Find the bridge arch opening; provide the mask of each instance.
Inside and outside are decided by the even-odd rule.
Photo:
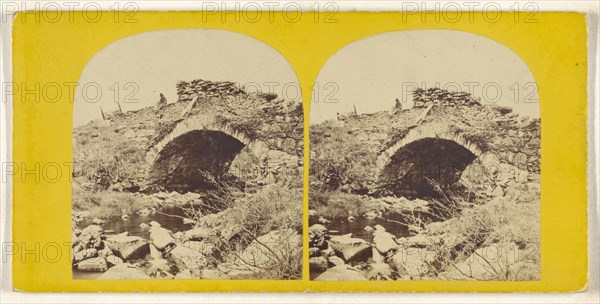
[[[193,130],[180,135],[167,143],[159,152],[150,170],[149,179],[153,188],[160,190],[183,192],[196,192],[214,189],[219,181],[227,174],[233,161],[245,146],[243,142],[228,134],[221,131],[211,130]]]
[[[408,143],[401,147],[389,158],[380,175],[380,187],[391,194],[411,198],[436,198],[441,196],[438,187],[445,190],[455,186],[465,170],[477,157],[471,150],[453,140],[439,138],[427,137]]]

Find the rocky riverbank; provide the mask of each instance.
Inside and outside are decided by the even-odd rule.
[[[310,268],[316,281],[368,280],[539,280],[539,225],[527,219],[539,214],[539,200],[529,201],[525,195],[520,202],[508,197],[499,197],[491,199],[488,203],[464,208],[452,218],[436,222],[429,221],[425,224],[416,227],[401,235],[380,225],[363,227],[368,237],[358,237],[352,233],[346,234],[342,231],[335,231],[336,235],[326,227],[335,221],[319,217],[313,210],[312,217],[321,223],[312,225],[309,229],[309,242]],[[406,213],[408,223],[415,220],[410,213]],[[534,196],[537,189],[525,189]],[[515,232],[515,227],[523,230]],[[355,220],[350,216],[347,221]]]
[[[279,265],[277,260],[294,261],[297,265],[301,265],[302,241],[300,233],[294,229],[286,228],[280,225],[278,229],[249,229],[243,222],[245,214],[240,215],[237,207],[233,206],[217,213],[197,214],[193,218],[182,217],[176,231],[168,229],[156,221],[145,220],[135,230],[138,235],[133,235],[128,231],[117,231],[103,227],[127,227],[128,221],[140,218],[151,219],[153,214],[162,212],[161,206],[177,204],[184,205],[199,195],[193,193],[181,194],[175,193],[158,193],[145,197],[145,200],[156,199],[157,203],[151,207],[146,206],[130,214],[126,213],[119,217],[105,218],[98,218],[89,212],[75,212],[73,216],[73,252],[72,263],[74,272],[101,273],[98,279],[220,279],[257,279],[286,278],[296,265]],[[109,226],[115,220],[122,224]],[[196,210],[188,206],[188,210]],[[239,221],[231,220],[239,217]]]

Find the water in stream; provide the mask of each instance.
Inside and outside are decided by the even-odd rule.
[[[185,215],[182,209],[172,205],[163,207],[156,212],[146,215],[135,214],[126,219],[119,217],[114,217],[106,220],[105,224],[101,225],[105,231],[107,236],[126,232],[130,235],[137,236],[147,239],[149,238],[149,228],[144,229],[140,228],[140,224],[144,223],[148,224],[152,221],[155,221],[165,228],[174,232],[188,230],[193,228],[192,224],[183,224],[183,218]],[[73,279],[84,280],[95,280],[104,273],[98,272],[83,272],[73,268]],[[90,218],[78,224],[78,228],[82,229],[93,224]]]

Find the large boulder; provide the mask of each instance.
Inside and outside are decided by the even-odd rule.
[[[416,250],[412,252],[402,250],[393,255],[389,260],[388,264],[389,264],[391,268],[398,272],[400,276],[409,276],[414,279],[418,279],[424,276],[426,276],[430,268],[427,261],[431,261],[431,255],[423,254],[420,250]]]
[[[168,247],[175,245],[175,241],[172,236],[170,231],[162,227],[152,226],[150,229],[150,239],[155,247],[160,250],[163,250]]]
[[[238,262],[254,267],[267,268],[274,266],[278,261],[296,257],[300,259],[302,258],[302,236],[291,229],[285,229],[283,230],[276,230],[259,237],[250,244],[246,249],[239,253]]]
[[[352,238],[350,233],[345,235],[332,237],[329,242],[332,249],[336,251],[344,260],[348,262],[353,261],[365,260],[369,258],[372,253],[371,248],[371,244],[364,240],[359,238]]]
[[[145,255],[150,253],[149,243],[141,237],[133,236],[129,236],[125,233],[113,236],[107,238],[105,242],[108,246],[114,253],[116,255],[124,260],[128,261],[138,259],[143,259]]]
[[[92,258],[81,261],[76,268],[80,271],[93,272],[103,272],[107,270],[108,268],[107,263],[105,259],[100,257],[94,257],[96,258]]]
[[[182,245],[189,248],[201,253],[206,256],[212,256],[215,251],[215,247],[213,244],[203,241],[188,241],[182,244]]]
[[[396,237],[390,233],[382,229],[378,229],[373,232],[373,242],[376,248],[381,254],[385,255],[389,253],[398,249],[399,247],[396,241]]]
[[[309,267],[312,272],[314,270],[319,271],[323,271],[327,269],[329,263],[327,258],[323,256],[318,256],[314,257],[310,257],[309,260]]]
[[[120,264],[113,267],[109,269],[97,279],[101,280],[141,280],[152,279],[138,268],[130,264],[125,264]]]
[[[182,238],[183,240],[196,241],[201,241],[211,236],[211,230],[203,227],[197,227],[183,232],[183,236]]]
[[[328,229],[324,226],[320,224],[316,224],[309,227],[309,245],[311,248],[315,248],[324,249],[327,247],[327,240],[329,240],[329,234]]]
[[[208,265],[208,260],[203,254],[199,252],[184,246],[177,246],[169,253],[168,258],[171,262],[175,263],[180,270],[188,269],[194,273],[199,273],[200,270]]]
[[[532,247],[521,250],[515,243],[500,243],[479,248],[470,256],[463,261],[456,263],[440,276],[444,278],[456,280],[467,280],[471,279],[478,280],[539,280],[539,262],[531,258],[538,254],[536,248]]]
[[[96,225],[90,225],[82,230],[80,236],[79,234],[78,240],[79,244],[84,248],[99,248],[102,242],[106,237],[104,231],[100,226]]]
[[[97,249],[93,248],[87,248],[89,249],[84,249],[73,253],[73,257],[72,262],[74,264],[78,263],[86,259],[92,258],[98,256]]]
[[[341,265],[330,268],[326,271],[317,277],[314,281],[366,281],[369,280],[358,271],[351,267],[347,265]]]

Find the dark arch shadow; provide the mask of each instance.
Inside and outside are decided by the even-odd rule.
[[[393,155],[385,166],[379,178],[380,182],[380,189],[390,194],[412,198],[435,198],[441,196],[436,187],[438,186],[443,190],[454,186],[460,178],[462,173],[477,157],[469,150],[463,146],[451,140],[435,138],[423,138],[403,146]]]
[[[241,141],[220,131],[206,130],[196,130],[184,134],[170,141],[159,154],[150,171],[150,184],[152,189],[182,192],[208,190],[213,189],[228,171],[233,160],[245,146]]]

